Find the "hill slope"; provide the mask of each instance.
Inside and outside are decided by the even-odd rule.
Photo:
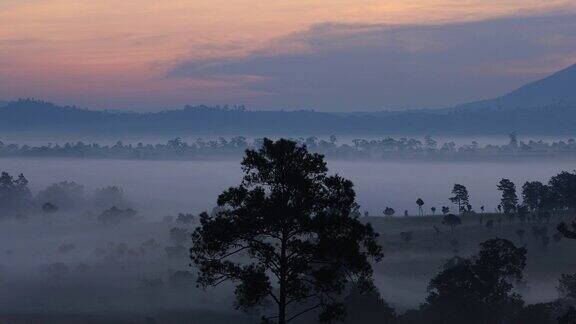
[[[521,109],[541,107],[559,104],[568,105],[572,105],[576,104],[576,64],[571,66],[542,79],[527,84],[503,96],[493,99],[470,103],[457,106],[456,108],[460,110],[500,110]]]

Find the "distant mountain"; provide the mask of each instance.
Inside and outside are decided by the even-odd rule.
[[[25,132],[29,133],[76,134],[109,134],[115,136],[120,134],[145,135],[257,135],[400,135],[449,134],[470,135],[501,135],[516,131],[521,134],[562,135],[576,135],[576,64],[544,79],[526,85],[506,95],[495,99],[461,105],[453,109],[360,113],[327,113],[304,110],[298,111],[248,111],[241,107],[218,107],[198,106],[152,113],[121,112],[115,111],[92,111],[69,106],[62,107],[46,102],[27,99],[12,102],[0,107],[0,133]]]
[[[470,103],[457,106],[456,109],[465,111],[476,110],[498,110],[525,109],[541,107],[553,105],[576,105],[576,63],[543,79],[532,82],[525,85],[516,90],[497,98]]]
[[[555,105],[538,108],[514,110],[479,110],[446,112],[430,111],[410,111],[377,115],[357,114],[340,114],[309,111],[249,111],[200,106],[154,113],[123,113],[85,110],[72,107],[61,107],[48,103],[26,100],[10,103],[0,109],[0,134],[23,132],[30,134],[90,134],[118,136],[123,134],[136,135],[164,135],[169,136],[202,135],[326,135],[334,134],[345,135],[451,135],[504,135],[516,130],[521,134],[541,134],[548,135],[559,134],[576,135],[576,105]]]

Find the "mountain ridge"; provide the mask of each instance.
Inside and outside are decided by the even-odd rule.
[[[504,95],[495,98],[457,105],[452,109],[461,110],[494,109],[523,109],[534,108],[557,104],[576,104],[576,63],[545,77],[528,83]]]
[[[318,112],[309,110],[281,111],[247,111],[243,106],[233,107],[188,106],[182,109],[168,110],[152,113],[104,111],[87,110],[72,106],[59,106],[48,102],[26,99],[15,101],[0,107],[0,133],[25,131],[41,133],[45,132],[94,133],[104,132],[120,134],[128,133],[135,134],[247,134],[269,135],[284,134],[388,134],[497,134],[501,135],[516,131],[525,134],[574,134],[576,122],[576,64],[541,79],[527,84],[505,95],[492,99],[460,105],[450,109],[343,113]]]

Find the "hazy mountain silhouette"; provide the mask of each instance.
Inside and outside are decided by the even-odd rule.
[[[576,63],[543,79],[529,83],[503,96],[492,99],[469,103],[457,106],[456,108],[462,110],[495,109],[500,110],[519,109],[534,108],[552,105],[576,105]]]
[[[493,99],[460,105],[452,109],[382,112],[346,113],[329,113],[306,110],[294,111],[246,111],[243,106],[231,107],[188,106],[182,109],[148,113],[85,110],[72,106],[58,106],[47,102],[24,99],[0,105],[0,132],[76,133],[93,134],[167,134],[183,135],[187,134],[250,135],[347,134],[351,135],[408,134],[506,134],[515,131],[525,134],[573,134],[576,121],[576,64],[545,78],[528,84],[506,95]]]

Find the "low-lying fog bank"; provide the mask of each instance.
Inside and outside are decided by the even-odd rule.
[[[122,160],[30,159],[0,159],[0,169],[15,175],[22,173],[28,178],[30,188],[35,193],[54,183],[62,181],[73,181],[84,186],[85,193],[89,194],[97,189],[112,185],[121,187],[140,215],[157,219],[166,215],[185,211],[196,213],[210,209],[215,205],[217,196],[225,189],[238,183],[242,176],[239,160],[219,161],[144,161]],[[526,181],[545,181],[562,170],[573,170],[574,163],[562,160],[550,161],[502,162],[367,162],[327,161],[331,173],[337,173],[353,181],[362,212],[367,211],[373,215],[381,215],[386,206],[392,206],[400,216],[406,210],[411,214],[418,214],[418,208],[415,202],[418,197],[425,201],[424,207],[428,213],[431,207],[438,208],[450,204],[448,198],[454,184],[459,183],[467,186],[472,206],[476,209],[484,205],[487,211],[494,211],[501,197],[495,186],[501,178],[508,178],[519,186]]]
[[[17,197],[25,198],[25,212],[0,211],[0,291],[7,292],[0,295],[0,318],[16,323],[29,323],[34,314],[42,314],[42,321],[54,316],[53,322],[74,323],[79,316],[94,316],[92,323],[120,322],[125,323],[184,323],[183,318],[196,323],[256,322],[258,313],[242,314],[234,311],[233,287],[229,284],[205,291],[196,286],[196,270],[189,265],[190,234],[198,224],[197,214],[202,211],[212,212],[218,195],[225,189],[240,182],[242,174],[238,161],[219,161],[213,162],[38,159],[1,159],[0,170],[10,172]],[[428,282],[441,270],[444,263],[454,256],[467,257],[478,252],[480,243],[491,238],[505,238],[528,250],[524,281],[515,284],[514,289],[529,303],[547,302],[557,299],[558,280],[563,273],[573,273],[572,257],[576,251],[576,244],[557,235],[556,224],[573,218],[565,210],[545,219],[534,215],[525,219],[510,219],[495,211],[502,194],[495,189],[498,182],[503,176],[514,181],[519,189],[525,180],[539,180],[544,182],[562,170],[571,170],[571,165],[561,161],[512,163],[420,163],[327,161],[330,170],[351,179],[358,194],[362,222],[370,222],[381,235],[378,240],[383,247],[385,256],[382,262],[374,265],[375,283],[383,298],[400,313],[416,307],[426,299]],[[448,199],[455,182],[468,186],[471,206],[476,212],[464,213],[461,223],[452,228],[443,219],[441,206],[455,207]],[[394,206],[397,216],[419,214],[416,198],[422,198],[424,216],[384,217],[383,210]],[[27,320],[18,320],[24,313]]]
[[[136,217],[111,224],[102,223],[89,214],[57,213],[32,215],[25,219],[6,219],[0,222],[0,241],[2,260],[0,264],[0,290],[6,292],[0,295],[0,303],[3,313],[112,314],[151,314],[193,311],[197,312],[231,314],[233,307],[232,286],[225,286],[205,291],[195,286],[195,269],[189,266],[187,248],[190,243],[188,235],[197,224],[197,219],[174,215],[155,222]],[[548,223],[530,222],[523,224],[515,220],[510,223],[505,218],[491,229],[483,225],[491,219],[495,221],[503,217],[496,214],[469,217],[452,232],[448,226],[442,225],[442,216],[395,218],[371,217],[362,219],[371,223],[381,235],[380,241],[385,253],[384,261],[375,265],[375,282],[383,297],[400,312],[419,305],[426,298],[428,281],[439,271],[446,260],[456,255],[465,257],[478,252],[479,243],[491,237],[503,237],[528,248],[528,263],[525,273],[525,283],[515,288],[530,303],[551,301],[557,297],[556,285],[561,274],[573,272],[572,256],[576,251],[576,243],[555,236],[546,246],[532,228],[545,228],[552,237],[556,223],[569,217],[560,215],[554,216]],[[410,232],[410,240],[400,234]],[[518,229],[525,229],[523,236],[518,235]]]

